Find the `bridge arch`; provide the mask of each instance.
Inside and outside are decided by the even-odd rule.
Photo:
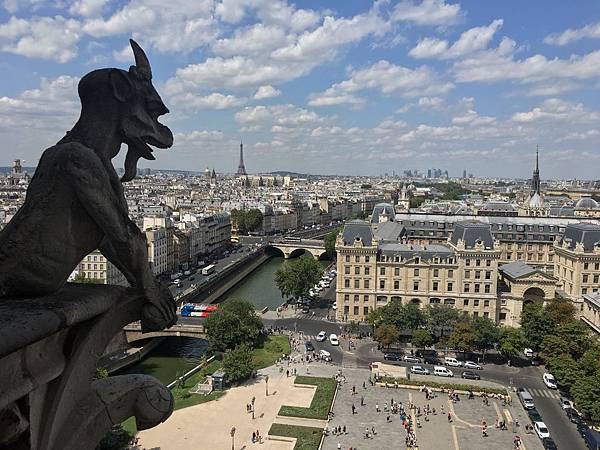
[[[303,248],[296,248],[292,250],[291,250],[288,256],[288,258],[294,258],[299,257],[309,251]]]
[[[266,247],[266,253],[272,256],[285,257],[285,254],[283,250],[277,247],[270,245]]]

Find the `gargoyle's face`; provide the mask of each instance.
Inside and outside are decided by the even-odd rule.
[[[141,157],[147,159],[154,159],[151,146],[164,149],[173,146],[173,135],[169,128],[157,121],[159,117],[169,112],[151,82],[145,80],[141,81],[134,78],[133,85],[133,94],[130,100],[126,105],[127,110],[123,116],[122,128],[124,133],[124,142]]]

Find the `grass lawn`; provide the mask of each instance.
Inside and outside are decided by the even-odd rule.
[[[261,342],[257,348],[253,350],[253,354],[252,359],[253,365],[256,370],[264,368],[273,365],[277,359],[281,357],[284,354],[291,354],[291,348],[288,337],[283,335],[270,335],[272,336],[267,336],[265,340]]]
[[[303,407],[288,406],[284,405],[280,408],[279,415],[323,420],[327,419],[332,404],[336,389],[336,381],[332,378],[326,378],[306,376],[297,376],[295,380],[295,384],[315,385],[317,387],[309,408]]]
[[[318,428],[310,427],[286,425],[273,423],[268,434],[277,436],[292,437],[297,439],[294,450],[318,450],[322,435],[322,430]]]

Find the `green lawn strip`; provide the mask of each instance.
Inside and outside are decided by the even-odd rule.
[[[308,408],[304,407],[289,406],[283,405],[279,411],[279,415],[315,419],[326,420],[332,404],[336,388],[336,381],[332,378],[327,378],[304,376],[297,376],[295,380],[295,384],[313,385],[317,387],[310,405]]]
[[[297,440],[293,450],[318,450],[322,435],[322,429],[319,428],[289,425],[273,423],[269,431],[269,435],[274,436],[279,436],[296,438]]]
[[[124,430],[128,432],[132,435],[134,435],[137,433],[137,429],[135,421],[135,417],[130,417],[121,424]]]
[[[185,381],[182,387],[175,386],[171,390],[175,401],[174,408],[176,410],[203,403],[220,397],[224,393],[218,392],[213,392],[208,395],[196,394],[192,394],[188,391],[198,383],[204,380],[207,375],[211,375],[217,370],[222,367],[222,361],[214,360]]]
[[[257,348],[253,350],[253,366],[256,370],[271,366],[284,354],[291,354],[291,348],[288,336],[278,335],[267,336],[267,337]]]
[[[488,394],[498,394],[507,395],[507,389],[480,386],[474,385],[454,383],[444,382],[413,380],[398,378],[384,377],[379,380],[379,383],[387,383],[393,386],[395,382],[400,386],[426,386],[431,388],[460,390],[463,391],[484,392]]]

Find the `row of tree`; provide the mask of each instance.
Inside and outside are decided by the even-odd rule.
[[[297,299],[309,296],[309,291],[320,281],[323,273],[323,269],[319,262],[310,257],[302,257],[291,261],[287,261],[275,272],[275,282],[283,297],[292,297]]]
[[[231,212],[231,219],[232,225],[238,229],[239,234],[245,234],[249,232],[258,230],[262,227],[263,223],[263,213],[259,209],[255,209],[243,210],[233,209]]]
[[[533,303],[526,305],[522,313],[520,328],[498,326],[489,318],[460,315],[458,311],[449,305],[431,305],[423,310],[412,304],[404,305],[399,301],[393,301],[369,314],[368,320],[375,328],[375,339],[382,345],[388,347],[401,339],[402,335],[409,336],[413,346],[421,349],[440,344],[461,352],[480,351],[484,357],[488,350],[496,349],[510,361],[522,353],[525,348],[531,348],[539,353],[547,368],[556,378],[560,386],[572,396],[579,410],[595,422],[600,422],[600,341],[590,331],[588,326],[576,318],[574,306],[570,301],[558,298],[544,305]]]

